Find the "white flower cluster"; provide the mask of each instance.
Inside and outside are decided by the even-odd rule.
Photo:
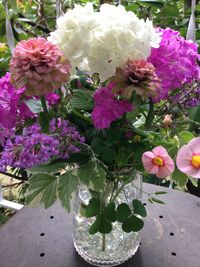
[[[106,4],[101,5],[99,12],[94,12],[93,7],[91,3],[87,3],[84,7],[76,5],[74,9],[69,11],[63,16],[58,19],[57,24],[57,30],[51,33],[49,40],[58,46],[63,52],[66,57],[71,61],[73,71],[77,67],[83,70],[92,72],[93,73],[99,73],[101,81],[104,81],[114,75],[117,67],[123,67],[123,66],[127,60],[141,59],[145,59],[150,55],[151,47],[158,48],[161,39],[160,35],[154,29],[151,21],[139,19],[133,12],[127,12],[124,7],[120,5],[116,7],[112,5]]]

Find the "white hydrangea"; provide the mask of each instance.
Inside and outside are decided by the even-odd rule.
[[[70,61],[74,70],[82,62],[84,57],[87,57],[89,51],[93,36],[93,30],[98,26],[97,23],[95,12],[93,11],[93,7],[92,3],[88,3],[87,5],[83,7],[79,5],[75,5],[74,9],[68,11],[65,15],[58,18],[57,23],[57,30],[51,33],[48,39],[50,41],[58,46],[64,54]]]
[[[141,20],[132,12],[127,12],[123,6],[117,6],[106,4],[101,5],[100,12],[94,12],[92,5],[89,3],[84,7],[76,5],[74,9],[69,11],[62,17],[58,19],[57,26],[57,30],[51,34],[49,40],[58,45],[60,49],[64,52],[65,56],[71,61],[73,68],[78,67],[83,70],[99,73],[101,81],[104,81],[114,75],[117,67],[122,67],[128,59],[145,59],[150,55],[151,47],[159,47],[160,37],[153,27],[152,22],[148,20],[147,21]]]

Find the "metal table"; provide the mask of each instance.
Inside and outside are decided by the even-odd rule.
[[[146,201],[144,195],[144,205],[146,205],[148,212],[148,216],[145,222],[145,226],[142,232],[142,241],[139,249],[133,258],[121,265],[123,267],[200,267],[200,199],[192,195],[169,189],[165,189],[169,193],[159,197],[168,204],[152,204]],[[45,210],[41,208],[32,208],[26,207],[21,210],[6,223],[0,230],[0,267],[91,267],[78,256],[73,246],[71,234],[72,232],[72,219],[70,215],[66,214],[60,205],[56,204],[51,208]],[[144,190],[148,192],[153,192],[163,190],[163,188],[148,184],[144,184]]]

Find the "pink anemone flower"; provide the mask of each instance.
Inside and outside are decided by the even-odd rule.
[[[176,163],[180,171],[188,175],[189,176],[196,178],[200,178],[200,137],[199,137],[192,139],[188,144],[184,146],[178,151]]]
[[[142,158],[142,162],[144,167],[147,172],[151,174],[155,174],[158,178],[165,178],[171,174],[174,170],[174,163],[172,159],[169,155],[165,148],[161,146],[157,146],[159,147],[155,147],[152,151],[148,151],[143,154]]]

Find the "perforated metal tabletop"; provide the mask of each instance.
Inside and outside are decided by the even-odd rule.
[[[146,201],[144,195],[144,204],[146,203],[148,214],[142,234],[142,241],[139,249],[134,257],[120,266],[122,267],[200,267],[200,199],[192,195],[168,189],[165,190],[169,193],[160,197],[167,203],[163,205],[159,204],[152,204]],[[57,204],[46,210],[39,208],[33,208],[25,207],[14,216],[4,225],[0,228],[0,267],[91,267],[78,256],[73,246],[72,239],[72,220],[71,215],[66,214],[60,205]],[[144,184],[144,190],[150,192],[160,191],[164,189],[154,185]]]

